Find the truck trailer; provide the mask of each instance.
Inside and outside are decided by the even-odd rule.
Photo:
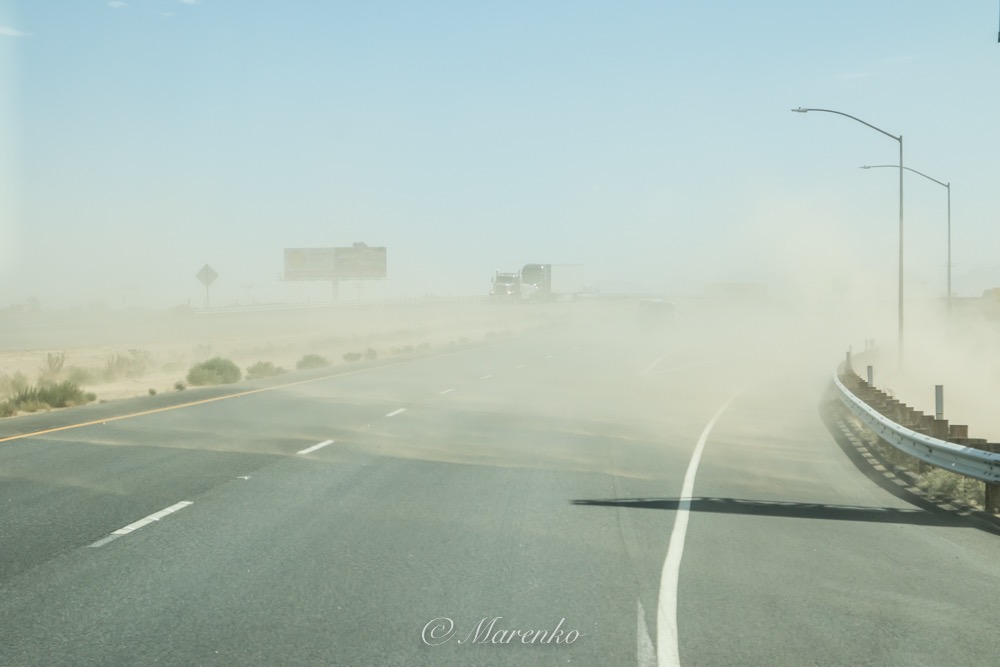
[[[521,271],[521,298],[530,301],[545,301],[575,298],[583,292],[583,266],[579,264],[526,264]]]

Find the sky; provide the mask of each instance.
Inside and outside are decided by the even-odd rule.
[[[898,169],[858,169],[861,165],[898,164],[900,143],[850,119],[830,113],[791,114],[792,107],[837,109],[903,138],[905,165],[951,185],[954,292],[970,297],[1000,283],[1000,162],[1000,52],[997,0],[867,0],[832,2],[714,0],[630,1],[383,2],[202,0],[0,0],[0,309],[35,299],[45,308],[204,305],[205,291],[194,275],[207,263],[220,275],[211,288],[214,305],[329,299],[329,284],[281,281],[284,248],[349,246],[356,241],[387,248],[388,279],[343,284],[343,298],[485,294],[494,270],[512,271],[527,263],[582,263],[587,284],[601,290],[696,294],[709,282],[764,282],[778,295],[896,298],[899,238]],[[908,172],[904,187],[906,287],[909,299],[941,298],[946,292],[947,189]]]

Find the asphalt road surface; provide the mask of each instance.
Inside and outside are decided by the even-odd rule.
[[[1000,640],[992,627],[1000,581],[1000,537],[977,522],[910,502],[874,483],[848,456],[822,419],[829,376],[837,359],[728,329],[642,328],[572,319],[519,336],[255,384],[103,405],[5,420],[0,431],[0,665],[685,665],[997,665]]]

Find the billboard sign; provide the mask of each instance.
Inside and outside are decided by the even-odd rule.
[[[386,257],[386,247],[370,247],[364,244],[359,243],[351,247],[334,248],[336,271],[338,278],[346,280],[373,279],[387,278]]]
[[[352,247],[318,248],[284,248],[284,280],[347,280],[378,279],[387,277],[385,247],[370,247],[359,242]]]
[[[334,253],[334,248],[285,248],[284,257],[285,280],[336,280]]]

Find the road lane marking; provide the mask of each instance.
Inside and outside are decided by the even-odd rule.
[[[680,667],[677,621],[677,593],[679,574],[695,481],[698,468],[707,439],[718,420],[729,406],[743,390],[741,390],[718,409],[706,426],[700,436],[693,453],[684,478],[674,525],[671,534],[661,574],[658,602],[657,623],[657,667]]]
[[[666,355],[664,355],[655,360],[639,373],[640,377],[652,375],[664,374],[679,370],[715,364],[720,362],[711,360],[684,364],[655,371],[652,370],[663,361]]]
[[[229,394],[131,413],[60,426],[10,436],[0,437],[0,443],[44,435],[83,427],[101,425],[112,422],[171,411],[260,393],[329,380],[336,378],[375,371],[440,358],[458,355],[486,347],[491,347],[491,345],[482,345],[470,349],[385,364],[373,367],[339,372],[324,376]]]
[[[552,359],[556,356],[552,354],[549,354],[545,356],[545,359]]]
[[[637,599],[638,615],[637,644],[637,649],[638,667],[657,667],[657,662],[656,653],[647,628],[644,608],[640,600]]]
[[[489,374],[485,375],[480,378],[481,380],[485,380],[491,378],[492,376],[492,374]]]
[[[518,369],[522,369],[526,367],[528,365],[525,363],[523,363],[518,365],[514,368]]]
[[[400,408],[384,415],[387,417],[392,417],[397,415],[405,411],[407,409],[405,408]]]
[[[311,453],[329,445],[334,443],[336,441],[332,440],[327,440],[297,452],[297,454],[302,455]]]
[[[111,534],[89,545],[91,547],[100,547],[149,524],[157,521],[173,513],[193,504],[191,501],[182,501],[112,532]]]
[[[666,355],[662,355],[657,358],[647,366],[644,370],[639,373],[639,376],[644,376],[648,374],[654,368],[664,359]]]
[[[456,390],[453,388],[449,388],[440,392],[440,394],[444,395],[452,392]]]

